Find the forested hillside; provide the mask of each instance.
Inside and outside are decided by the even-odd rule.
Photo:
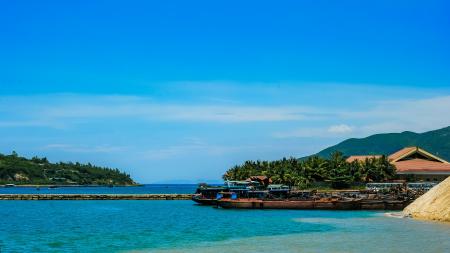
[[[68,162],[51,163],[45,158],[34,157],[30,159],[19,156],[15,151],[10,155],[6,155],[0,154],[0,184],[5,184],[9,183],[18,184],[53,184],[64,185],[68,184],[85,185],[131,185],[135,184],[128,174],[122,172],[117,169],[104,168],[89,164],[84,164]]]
[[[423,133],[406,132],[398,133],[377,134],[364,138],[358,139],[354,138],[346,140],[336,145],[323,150],[317,153],[318,156],[328,158],[333,152],[337,151],[342,152],[344,156],[357,155],[371,155],[373,154],[388,155],[405,147],[410,146],[418,146],[432,153],[441,157],[446,160],[450,160],[450,126],[448,127]]]

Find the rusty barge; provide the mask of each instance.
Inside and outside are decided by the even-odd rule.
[[[313,209],[322,210],[401,210],[408,205],[411,201],[393,200],[379,200],[357,199],[330,199],[308,200],[274,200],[252,199],[222,199],[217,201],[217,206],[226,209],[282,209],[305,210],[315,210]]]
[[[209,205],[226,209],[267,209],[324,210],[401,210],[426,191],[424,185],[410,184],[406,185],[401,183],[382,183],[368,184],[366,190],[344,190],[322,191],[313,190],[295,191],[284,185],[278,185],[270,184],[266,186],[250,180],[245,181],[229,181],[223,186],[201,186],[191,200],[203,205]]]

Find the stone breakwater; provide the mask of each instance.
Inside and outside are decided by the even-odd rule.
[[[0,194],[0,200],[191,200],[193,194]]]

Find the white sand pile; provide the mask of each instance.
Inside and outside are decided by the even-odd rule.
[[[412,216],[413,218],[442,221],[450,222],[450,176],[448,178],[431,189],[426,193],[417,199],[403,210],[403,213],[406,215]]]

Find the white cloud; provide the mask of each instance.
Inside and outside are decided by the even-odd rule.
[[[328,132],[332,134],[347,134],[352,132],[353,130],[353,128],[345,124],[341,124],[339,125],[335,125],[331,126],[328,128]]]

